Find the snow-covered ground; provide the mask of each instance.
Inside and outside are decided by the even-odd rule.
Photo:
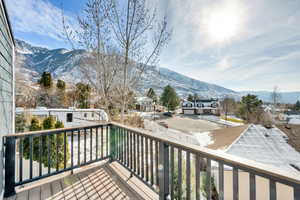
[[[204,147],[208,145],[213,144],[213,141],[211,135],[210,137],[210,132],[206,131],[208,132],[197,133],[193,133],[199,144],[199,146],[200,146]]]
[[[228,121],[220,118],[221,117],[210,115],[199,115],[199,117],[198,115],[199,119],[205,120],[220,124],[230,126],[240,126],[245,124],[241,123],[240,123]]]

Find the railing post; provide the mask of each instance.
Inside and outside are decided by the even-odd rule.
[[[164,200],[168,198],[169,194],[169,145],[163,142],[159,142],[159,163],[158,167],[159,171],[158,170],[159,182],[159,198],[160,200]]]
[[[5,182],[4,197],[8,197],[12,196],[16,194],[15,189],[15,147],[15,138],[13,137],[6,137],[5,140]]]
[[[115,153],[116,151],[115,152],[116,143],[115,145],[116,141],[115,140],[116,130],[115,126],[111,125],[108,127],[110,128],[110,132],[109,136],[110,140],[110,162],[112,162],[115,158]]]

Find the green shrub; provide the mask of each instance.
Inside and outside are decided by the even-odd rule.
[[[58,164],[59,168],[63,168],[64,164],[64,133],[59,133],[61,134],[54,134],[41,136],[42,138],[42,163],[46,168],[48,165],[48,142],[50,142],[50,167],[52,168],[56,168],[58,162]],[[54,117],[50,116],[44,119],[42,124],[43,130],[46,130],[56,128],[63,128],[64,126],[62,122],[58,121],[55,122]],[[32,159],[39,162],[39,136],[33,138],[33,150]],[[29,137],[24,138],[23,155],[25,159],[29,159],[30,155],[30,152]],[[30,130],[33,131],[41,130],[41,127],[38,120],[34,117],[31,121]],[[68,142],[66,139],[66,154],[67,162],[70,158],[70,155],[68,146]],[[58,155],[57,152],[57,147],[58,149]]]

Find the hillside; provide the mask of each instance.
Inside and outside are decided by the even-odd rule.
[[[27,80],[35,82],[42,72],[46,71],[51,73],[56,79],[62,79],[68,82],[74,83],[82,81],[83,78],[78,66],[78,62],[81,56],[85,54],[85,50],[74,50],[70,51],[65,49],[52,49],[52,50],[45,48],[33,46],[21,40],[16,40],[16,50],[17,70],[21,71],[25,75]],[[237,93],[229,89],[216,85],[193,79],[173,71],[166,68],[159,68],[151,66],[148,66],[146,71],[143,75],[138,90],[142,94],[151,87],[155,89],[159,93],[162,91],[163,87],[169,84],[174,87],[180,96],[185,96],[196,93],[202,96],[209,97],[221,97],[225,95],[237,95]]]

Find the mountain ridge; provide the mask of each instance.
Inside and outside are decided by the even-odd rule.
[[[61,79],[71,83],[76,83],[82,81],[83,76],[78,67],[80,58],[87,53],[83,50],[79,49],[75,50],[68,50],[64,48],[50,49],[43,47],[38,47],[30,44],[22,40],[16,39],[16,60],[19,71],[24,74],[28,82],[29,81],[36,82],[40,76],[45,71],[50,72],[55,79]],[[141,82],[139,85],[138,92],[143,96],[151,86],[156,92],[160,94],[165,86],[169,84],[174,87],[179,95],[184,98],[191,94],[197,93],[199,95],[205,97],[216,97],[220,98],[228,96],[238,99],[243,95],[249,94],[254,94],[264,101],[268,102],[270,98],[270,91],[244,91],[238,92],[212,83],[208,83],[200,80],[194,79],[179,73],[163,67],[147,66],[147,70],[142,75]],[[298,99],[300,99],[300,92],[290,92],[282,93],[282,98],[284,103],[294,103]]]
[[[16,54],[18,58],[20,67],[32,71],[37,76],[38,76],[45,71],[49,72],[53,75],[55,79],[62,79],[69,82],[79,80],[79,82],[82,78],[78,69],[78,62],[81,56],[87,53],[83,50],[68,50],[63,48],[55,49],[49,49],[42,47],[37,47],[16,38]],[[160,93],[162,90],[168,83],[176,89],[180,96],[186,96],[189,94],[198,93],[206,97],[221,97],[227,95],[236,95],[237,93],[232,90],[213,84],[190,78],[179,73],[166,68],[147,66],[147,70],[142,76],[142,82],[139,92],[143,93],[150,87],[154,87]],[[39,77],[33,77],[34,81]]]

